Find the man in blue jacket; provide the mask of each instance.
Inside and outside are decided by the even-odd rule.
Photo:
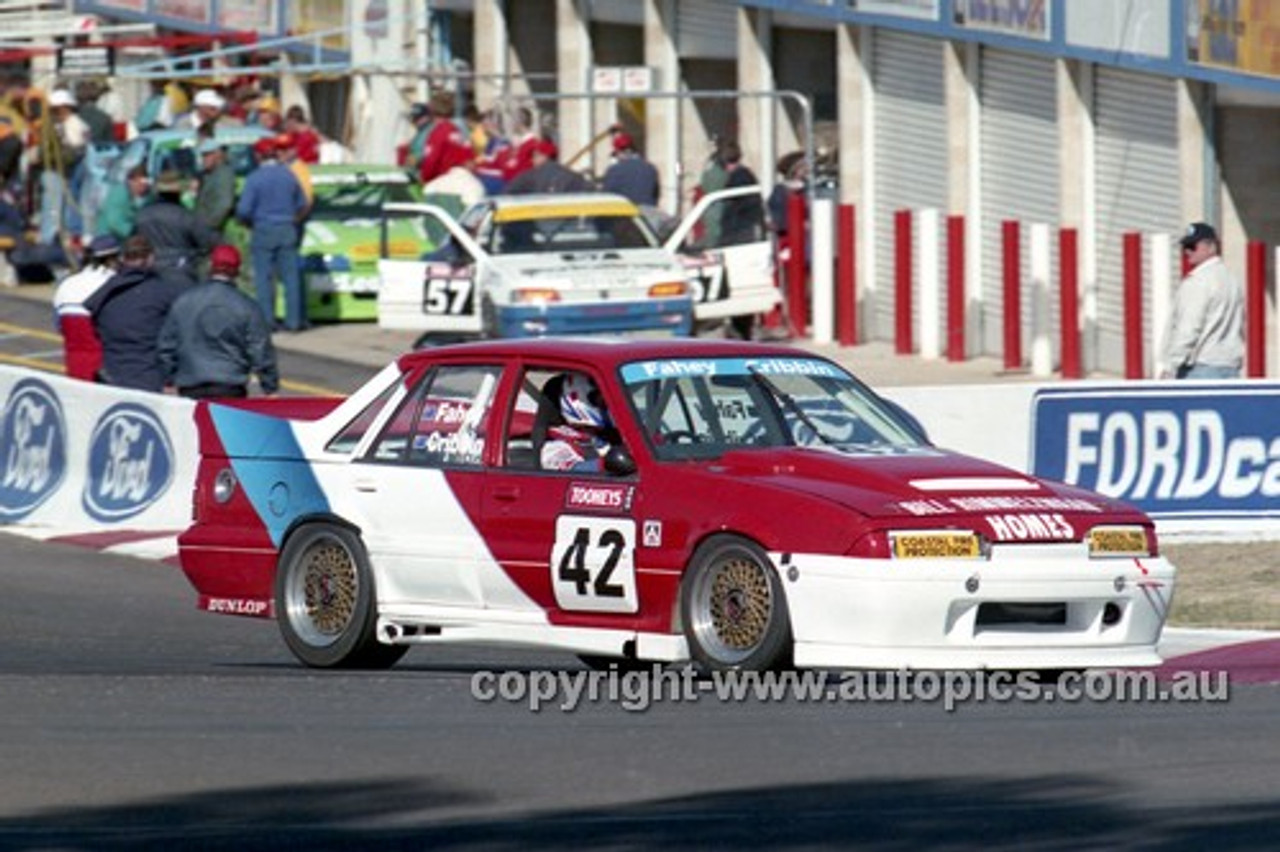
[[[85,301],[102,346],[102,363],[98,378],[102,383],[162,393],[164,384],[157,353],[157,342],[161,328],[173,303],[185,287],[180,281],[162,276],[154,268],[154,249],[145,237],[136,235],[125,242],[121,256],[120,270]]]
[[[272,396],[278,389],[278,370],[269,327],[256,302],[238,289],[236,283],[241,267],[241,254],[232,245],[221,245],[212,250],[210,278],[206,282],[186,291],[175,301],[161,330],[158,345],[158,356],[165,381],[174,385],[180,395],[191,398],[246,397],[250,374],[256,374],[263,392]]]
[[[275,276],[279,277],[284,290],[285,304],[285,328],[291,332],[306,329],[305,303],[298,261],[299,231],[298,226],[308,205],[301,185],[290,169],[279,161],[275,138],[266,138],[256,142],[253,148],[260,164],[246,179],[236,210],[236,217],[251,229],[250,249],[256,297],[264,316],[271,322],[275,316]]]

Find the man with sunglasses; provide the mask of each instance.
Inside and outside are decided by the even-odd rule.
[[[1243,294],[1241,286],[1222,261],[1218,237],[1213,227],[1198,221],[1190,226],[1180,243],[1189,271],[1177,288],[1164,340],[1162,378],[1211,379],[1239,378],[1243,357]]]

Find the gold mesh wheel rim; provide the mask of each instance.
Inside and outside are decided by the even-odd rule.
[[[774,600],[768,569],[751,556],[743,554],[730,556],[703,573],[695,587],[694,594],[695,609],[692,615],[692,629],[699,643],[708,654],[721,664],[734,665],[746,659],[767,639],[774,616]]]
[[[359,593],[359,577],[355,559],[347,547],[335,539],[326,538],[310,546],[301,558],[301,564],[294,573],[288,588],[287,606],[291,623],[301,639],[312,645],[321,646],[332,644],[342,636],[354,619]]]

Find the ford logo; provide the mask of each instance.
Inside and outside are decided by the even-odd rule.
[[[92,433],[89,448],[89,469],[83,497],[84,509],[95,519],[106,522],[118,521],[139,514],[163,495],[172,481],[174,465],[172,444],[163,424],[145,407],[131,403],[120,403],[109,409],[99,420]]]
[[[43,503],[61,485],[66,469],[66,424],[58,397],[48,385],[36,379],[24,379],[15,385],[6,403],[0,428],[0,522],[13,522],[26,516]]]

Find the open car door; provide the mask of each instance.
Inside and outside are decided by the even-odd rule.
[[[378,323],[382,328],[463,335],[480,334],[483,329],[480,295],[477,291],[477,268],[489,256],[471,236],[442,208],[430,204],[390,203],[383,206],[381,256],[378,265],[380,284],[378,298]],[[396,243],[389,235],[406,227],[414,229],[433,248],[417,257],[397,256],[393,250]]]
[[[699,321],[732,318],[740,331],[749,330],[755,316],[769,311],[780,304],[780,295],[775,284],[775,244],[765,216],[766,205],[760,185],[754,185],[716,191],[703,197],[676,227],[664,244],[684,264],[694,300],[695,318]]]

